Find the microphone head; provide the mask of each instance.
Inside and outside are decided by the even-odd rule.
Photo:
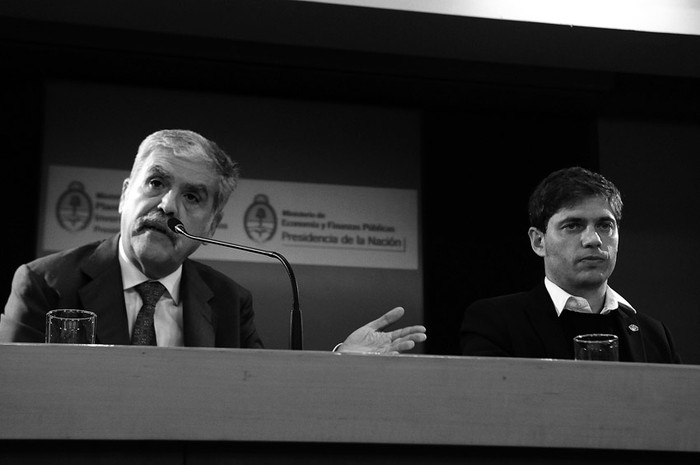
[[[178,218],[172,217],[167,220],[167,225],[173,232],[178,233],[182,233],[180,232],[182,231],[178,230],[177,226],[180,226],[183,230],[184,228],[183,224]]]

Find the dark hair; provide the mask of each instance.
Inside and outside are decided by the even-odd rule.
[[[576,166],[555,171],[542,180],[530,196],[529,203],[529,217],[530,225],[545,233],[548,220],[562,208],[570,207],[585,199],[592,197],[601,197],[607,200],[617,223],[621,222],[623,204],[620,191],[614,184],[598,173]]]

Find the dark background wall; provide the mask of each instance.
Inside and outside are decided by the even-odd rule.
[[[638,308],[664,320],[671,328],[686,363],[700,363],[696,334],[700,331],[700,307],[697,235],[699,206],[697,148],[700,144],[700,44],[699,36],[584,28],[277,0],[222,2],[211,0],[172,2],[155,0],[136,2],[7,2],[0,6],[0,50],[2,149],[6,180],[4,244],[0,280],[8,290],[13,269],[35,256],[44,84],[54,78],[116,84],[414,108],[422,114],[422,214],[424,317],[430,335],[425,351],[434,354],[457,354],[457,332],[463,309],[476,298],[529,288],[542,277],[542,264],[528,249],[526,203],[528,194],[545,174],[559,167],[577,164],[600,170],[620,186],[627,204],[622,232],[620,263],[611,283]]]

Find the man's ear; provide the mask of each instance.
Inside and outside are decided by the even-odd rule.
[[[119,204],[118,212],[121,214],[122,212],[122,206],[124,202],[125,197],[125,193],[128,187],[129,183],[129,178],[125,178],[123,182],[122,187]]]
[[[207,237],[213,237],[215,232],[219,225],[223,217],[223,213],[224,212],[220,211],[216,213],[215,213],[214,217],[212,220],[211,225],[209,231],[209,236]]]
[[[545,233],[534,227],[529,227],[528,233],[532,249],[538,256],[543,257],[545,256]]]

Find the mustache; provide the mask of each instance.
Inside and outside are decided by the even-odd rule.
[[[139,218],[136,225],[136,232],[141,232],[150,229],[158,231],[166,235],[174,242],[177,240],[177,234],[170,229],[167,225],[168,217],[162,214],[156,213],[154,214],[150,214],[144,217]]]

